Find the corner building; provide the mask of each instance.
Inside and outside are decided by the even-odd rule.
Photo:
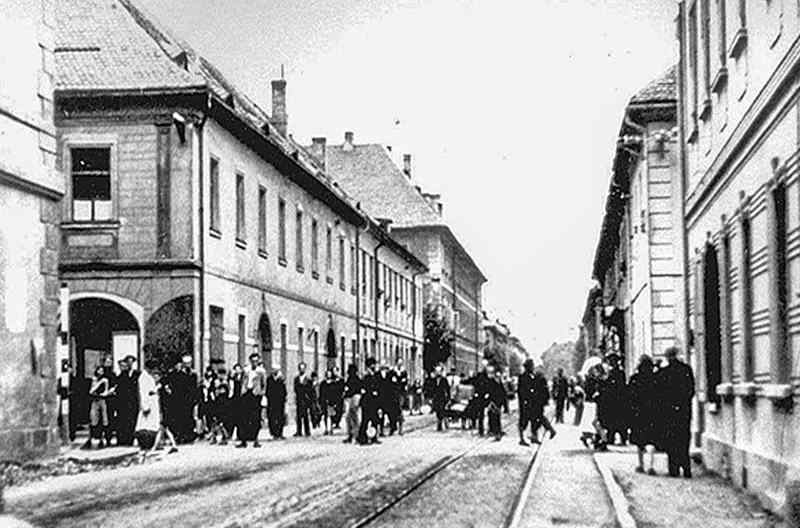
[[[8,69],[0,73],[0,213],[3,221],[0,225],[0,401],[0,460],[24,460],[53,453],[58,445],[58,377],[61,369],[57,362],[60,287],[58,279],[59,221],[59,202],[63,193],[63,182],[55,166],[56,141],[53,120],[53,98],[55,9],[52,2],[23,2],[16,0],[0,0],[0,62]]]
[[[269,116],[210,64],[129,0],[65,0],[59,3],[57,109],[60,163],[66,178],[66,197],[63,203],[61,274],[70,291],[70,355],[77,372],[73,394],[84,394],[92,370],[99,362],[131,354],[143,361],[153,357],[167,369],[184,354],[192,354],[198,371],[209,365],[230,367],[258,351],[267,366],[283,369],[290,387],[300,361],[323,374],[325,368],[360,361],[358,270],[361,232],[373,230],[378,238],[385,236],[318,167],[314,160],[287,135],[286,81],[278,79],[271,84],[273,107]],[[78,396],[72,400],[73,419],[79,425],[88,419],[88,402]]]
[[[787,504],[786,489],[800,480],[800,419],[796,410],[800,380],[800,191],[798,163],[800,95],[797,72],[800,65],[800,15],[797,2],[744,0],[714,1],[700,0],[680,2],[679,35],[681,60],[680,113],[683,154],[684,207],[687,243],[689,313],[686,322],[693,334],[692,358],[698,381],[698,423],[706,464],[759,496],[768,507],[779,511]]]

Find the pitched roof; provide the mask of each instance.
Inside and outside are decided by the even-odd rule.
[[[182,68],[167,56],[159,43],[170,42],[164,34],[158,41],[136,20],[122,2],[115,0],[59,0],[57,4],[56,61],[56,89],[73,90],[173,89],[205,86],[204,79]]]
[[[326,150],[326,171],[340,186],[349,195],[361,203],[361,207],[372,217],[390,219],[394,228],[438,227],[445,230],[458,250],[485,282],[486,277],[449,227],[432,205],[423,197],[400,168],[395,164],[384,146],[377,144],[365,144],[363,145],[352,145],[352,149],[345,149],[343,145],[327,145]]]
[[[352,150],[346,150],[341,146],[326,146],[326,172],[339,183],[342,188],[361,202],[362,208],[373,217],[391,219],[394,227],[412,227],[426,225],[445,225],[440,216],[413,186],[407,176],[399,169],[383,146],[377,144],[353,145]]]
[[[662,102],[673,102],[677,100],[677,65],[673,65],[659,77],[652,81],[630,99],[630,104],[642,104]]]

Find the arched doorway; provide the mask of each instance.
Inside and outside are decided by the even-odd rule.
[[[106,298],[92,297],[83,297],[70,301],[69,319],[71,354],[71,363],[73,367],[73,376],[71,380],[70,419],[72,429],[87,424],[89,419],[89,403],[88,394],[93,372],[97,366],[115,367],[118,360],[132,354],[140,361],[140,326],[135,316],[127,309],[120,304]]]
[[[263,363],[269,374],[272,370],[272,341],[271,326],[269,318],[266,314],[262,314],[259,320],[258,327],[259,349]]]
[[[144,360],[154,359],[158,362],[159,368],[163,373],[178,363],[185,354],[194,357],[194,325],[193,316],[194,304],[192,295],[185,295],[168,301],[152,314],[145,325],[144,350]]]
[[[332,369],[336,364],[336,359],[337,355],[336,348],[336,338],[333,329],[329,329],[327,334],[326,341],[326,358],[327,356],[326,367],[328,369]]]
[[[703,282],[704,303],[703,317],[705,336],[704,335],[706,388],[707,402],[719,402],[719,397],[716,392],[716,387],[721,381],[722,366],[721,361],[721,342],[720,291],[718,259],[716,249],[712,244],[707,244],[704,257]]]

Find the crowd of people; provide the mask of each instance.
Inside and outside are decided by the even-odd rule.
[[[691,402],[694,395],[694,380],[692,368],[678,358],[679,350],[672,346],[665,353],[665,362],[659,366],[649,355],[641,355],[635,373],[627,381],[619,356],[612,354],[585,369],[583,375],[566,379],[561,369],[553,378],[551,384],[556,413],[555,418],[558,423],[564,423],[564,410],[574,409],[574,425],[579,426],[582,434],[581,439],[587,447],[599,450],[607,450],[610,444],[632,444],[637,446],[638,460],[636,471],[654,474],[653,460],[656,450],[667,453],[669,474],[676,477],[682,473],[686,478],[691,478],[691,465],[689,455],[691,411]]]
[[[678,349],[669,348],[664,365],[658,365],[647,355],[642,356],[635,372],[627,381],[618,355],[610,355],[587,365],[581,375],[567,378],[561,368],[549,383],[543,371],[528,359],[514,383],[487,361],[479,373],[464,376],[439,365],[422,379],[411,382],[401,359],[393,367],[367,357],[363,374],[352,364],[343,378],[336,366],[327,370],[321,380],[301,362],[293,379],[295,437],[307,437],[320,428],[325,436],[344,428],[344,442],[373,445],[383,436],[403,433],[404,411],[420,415],[425,404],[435,416],[438,432],[459,421],[463,429],[475,429],[481,437],[487,433],[498,442],[504,434],[501,413],[508,413],[508,400],[516,395],[519,407],[519,444],[540,443],[540,429],[555,437],[556,430],[544,412],[552,398],[555,405],[554,422],[564,424],[566,411],[574,410],[573,424],[580,427],[585,446],[604,451],[609,444],[630,442],[638,446],[638,471],[653,473],[653,454],[657,449],[667,452],[669,474],[690,477],[689,440],[694,378],[690,367],[678,359]],[[119,361],[116,374],[108,363],[96,369],[90,385],[90,436],[84,447],[115,445],[133,445],[136,440],[142,449],[153,450],[166,440],[172,453],[179,445],[203,437],[213,444],[260,447],[259,436],[264,423],[273,439],[282,440],[287,422],[287,383],[280,369],[265,370],[260,355],[253,353],[247,366],[234,365],[230,371],[218,366],[207,366],[200,381],[192,367],[192,356],[184,356],[179,363],[164,373],[150,360],[140,372],[132,355]]]

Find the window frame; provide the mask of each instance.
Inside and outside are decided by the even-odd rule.
[[[295,247],[296,269],[299,273],[304,273],[304,243],[303,236],[304,212],[301,206],[299,204],[295,210]]]
[[[219,237],[222,233],[221,222],[220,184],[221,163],[220,158],[210,154],[209,159],[209,229],[211,233]]]
[[[260,256],[267,256],[267,190],[265,186],[259,184],[258,189],[258,251]]]
[[[116,138],[104,137],[83,137],[75,138],[67,136],[64,140],[65,163],[62,165],[69,170],[69,176],[66,180],[65,206],[68,210],[67,214],[69,223],[101,225],[118,222],[118,196],[117,143]],[[109,182],[110,214],[108,219],[98,220],[75,220],[74,199],[74,185],[72,167],[73,151],[77,149],[107,149],[109,153]],[[94,204],[91,210],[94,211]]]
[[[235,195],[236,217],[236,244],[240,247],[246,247],[247,232],[246,219],[246,188],[245,175],[238,170],[235,174]]]
[[[286,200],[282,197],[278,197],[278,258],[279,264],[285,266],[287,263],[286,257],[287,245],[286,206]]]

